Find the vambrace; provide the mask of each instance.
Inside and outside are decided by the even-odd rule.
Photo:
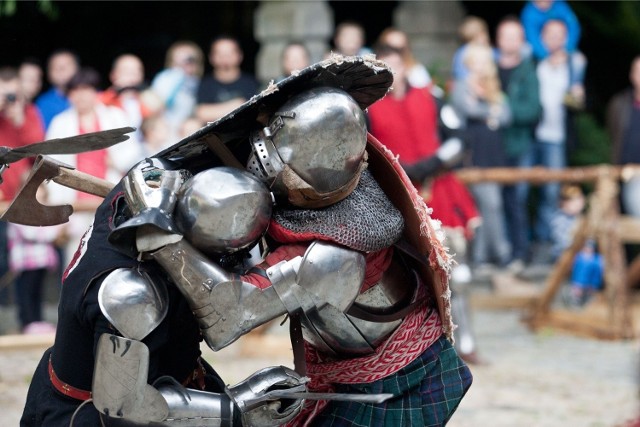
[[[168,245],[152,254],[153,258],[164,268],[188,302],[199,323],[200,328],[209,347],[216,351],[224,348],[245,333],[287,312],[285,308],[272,287],[262,290],[251,284],[241,281],[239,276],[229,273],[207,258],[184,239],[177,243]]]
[[[153,258],[162,265],[188,301],[192,310],[198,319],[201,330],[208,345],[215,350],[223,348],[247,332],[283,314],[310,313],[329,305],[342,312],[348,309],[357,296],[364,278],[365,264],[364,256],[358,252],[331,244],[318,241],[311,244],[303,256],[280,262],[267,270],[267,275],[273,285],[265,289],[260,289],[227,272],[199,252],[184,240],[168,245],[152,254]]]

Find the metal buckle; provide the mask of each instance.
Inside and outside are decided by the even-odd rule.
[[[3,182],[3,180],[2,175],[7,168],[9,168],[9,165],[7,164],[3,164],[1,165],[0,166],[0,184],[4,183]]]
[[[286,112],[278,112],[274,114],[274,120],[269,126],[264,128],[264,133],[266,137],[270,138],[274,136],[282,127],[284,127],[285,123],[283,118],[288,118],[292,119],[296,117],[296,113],[292,111]]]

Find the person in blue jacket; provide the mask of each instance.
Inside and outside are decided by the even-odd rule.
[[[572,305],[578,306],[582,306],[587,303],[596,291],[602,289],[603,283],[604,264],[602,255],[596,251],[596,244],[594,240],[588,239],[581,250],[574,256],[573,266],[571,276],[571,299]]]
[[[526,39],[531,46],[533,55],[536,59],[544,59],[549,53],[542,42],[541,35],[542,29],[548,20],[559,20],[564,22],[568,31],[567,45],[566,46],[568,52],[576,52],[581,34],[581,27],[577,18],[570,6],[563,0],[534,0],[527,2],[521,13],[521,20],[525,30]]]

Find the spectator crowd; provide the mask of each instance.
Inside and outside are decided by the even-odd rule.
[[[492,40],[487,23],[479,17],[468,16],[460,26],[461,45],[452,58],[450,82],[443,88],[437,86],[425,66],[416,59],[411,48],[411,37],[399,28],[385,28],[371,48],[365,47],[365,30],[358,22],[344,21],[335,28],[332,51],[346,56],[374,53],[392,67],[395,77],[392,93],[368,109],[369,130],[396,154],[437,218],[448,231],[449,242],[466,270],[457,275],[486,275],[497,267],[519,272],[532,260],[534,246],[552,262],[570,241],[572,216],[579,215],[584,203],[566,208],[566,199],[580,190],[562,188],[557,182],[540,186],[535,210],[530,208],[530,186],[525,182],[505,186],[491,181],[464,186],[450,171],[457,167],[528,167],[539,165],[557,169],[567,167],[567,154],[576,145],[571,116],[585,107],[584,81],[587,59],[579,49],[581,25],[565,0],[527,1],[520,16],[507,16],[498,23]],[[174,42],[166,52],[165,68],[150,79],[139,56],[128,53],[115,57],[105,85],[97,70],[84,65],[73,51],[62,48],[51,53],[43,69],[36,58],[25,59],[18,67],[0,66],[0,146],[17,147],[45,140],[128,126],[138,129],[128,141],[108,149],[56,158],[94,176],[117,182],[137,160],[158,152],[243,104],[261,89],[261,83],[241,69],[243,51],[238,40],[228,34],[213,39],[206,55],[198,44],[186,40]],[[65,265],[72,257],[79,239],[89,226],[99,198],[54,185],[42,187],[43,198],[54,204],[71,203],[77,212],[68,224],[42,231],[0,222],[0,265],[14,278],[20,326],[25,333],[52,330],[41,320],[42,288],[46,271]],[[630,74],[631,88],[613,98],[607,120],[613,143],[613,161],[618,164],[640,162],[640,56],[633,61]],[[0,198],[5,207],[13,199],[31,165],[24,159],[3,171]],[[303,42],[291,40],[282,52],[282,78],[310,64],[310,54]],[[638,217],[640,177],[632,177],[623,184],[623,210]],[[205,57],[213,71],[205,74]]]

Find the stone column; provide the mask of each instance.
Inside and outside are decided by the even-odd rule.
[[[415,56],[421,62],[432,72],[434,71],[446,80],[450,75],[453,55],[458,46],[457,30],[465,15],[463,7],[459,1],[400,1],[394,12],[394,26],[406,32],[409,36]]]
[[[333,33],[334,23],[333,12],[326,1],[275,1],[267,0],[261,2],[254,15],[254,36],[261,46],[256,58],[256,77],[265,83],[281,75],[281,54],[284,47],[289,41],[295,40],[303,42],[310,51],[312,63],[322,60],[325,53],[328,49],[328,42]]]

